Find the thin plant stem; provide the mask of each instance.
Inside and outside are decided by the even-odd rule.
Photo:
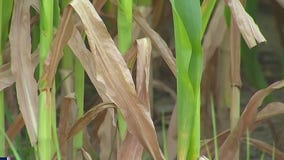
[[[246,160],[250,160],[250,134],[248,129],[246,132]]]
[[[218,153],[218,149],[217,134],[217,129],[216,124],[215,111],[214,106],[213,99],[211,96],[211,102],[210,100],[211,104],[211,112],[212,122],[213,128],[213,132],[214,140],[213,138],[214,142],[214,146],[215,160],[218,160],[219,158]]]
[[[230,126],[232,130],[236,125],[239,119],[240,115],[240,89],[241,85],[240,74],[240,34],[238,30],[236,22],[232,19],[231,20],[231,26],[230,24],[231,30],[231,41],[230,39],[231,47],[231,94],[231,100],[230,119]],[[239,159],[239,148],[236,153],[236,157],[234,158],[235,160]]]
[[[163,110],[162,115],[162,130],[163,144],[164,156],[165,160],[168,160],[168,155],[167,150],[168,152],[167,141],[166,129],[165,118],[165,114]]]

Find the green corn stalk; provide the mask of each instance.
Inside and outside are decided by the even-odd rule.
[[[3,63],[2,51],[3,51],[5,47],[5,43],[7,39],[8,33],[9,22],[13,6],[13,2],[12,0],[10,1],[1,1],[0,4],[0,32],[1,30],[0,37],[0,65],[4,64]],[[5,108],[4,99],[4,92],[2,91],[0,91],[0,129],[3,131],[5,131],[5,111],[4,106]],[[0,156],[5,156],[5,134],[4,136],[1,132],[0,137]]]
[[[39,88],[40,92],[39,97],[39,118],[38,145],[39,159],[48,160],[52,158],[52,121],[52,101],[51,94],[44,78],[39,84]],[[40,3],[40,53],[39,58],[40,62],[39,67],[39,77],[42,77],[43,73],[45,59],[48,54],[50,50],[53,33],[53,14],[54,0],[41,0]]]
[[[57,155],[57,159],[61,160],[61,157],[59,145],[57,132],[56,117],[56,84],[54,81],[51,93],[52,98],[51,113],[52,122],[51,120],[52,136],[52,138],[54,146],[53,147],[55,150]],[[53,7],[53,26],[57,28],[59,24],[60,14],[59,2],[58,0],[54,0]],[[53,155],[54,151],[51,151],[52,155]]]
[[[121,53],[121,54],[125,54],[127,50],[131,47],[132,39],[132,0],[119,0],[118,3],[117,25],[118,27],[118,48]],[[123,118],[121,113],[119,111],[118,113],[118,123],[121,139],[125,139],[124,138],[126,134],[126,127],[127,129],[126,123]]]
[[[179,160],[195,160],[199,157],[200,147],[200,88],[202,69],[202,56],[201,41],[202,25],[200,4],[200,0],[183,1],[185,0],[171,0],[172,7],[173,11],[174,27],[175,37],[176,55],[177,71],[177,101],[178,119],[177,117],[178,125],[177,123],[178,131],[177,130],[178,137],[177,152]]]

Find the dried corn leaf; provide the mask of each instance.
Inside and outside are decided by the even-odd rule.
[[[99,141],[100,141],[99,147],[100,147],[99,159],[103,159],[116,160],[116,155],[117,155],[116,151],[117,151],[115,142],[117,138],[116,135],[116,134],[118,131],[116,126],[116,122],[114,122],[115,117],[114,110],[112,109],[108,109],[106,112],[104,119],[97,133]]]
[[[101,112],[105,110],[110,108],[114,108],[116,106],[112,103],[101,103],[93,107],[87,112],[79,119],[76,121],[70,130],[67,136],[67,139],[71,138],[73,136],[84,128]]]
[[[85,51],[81,53],[74,51],[75,47],[71,47],[74,53],[78,57],[98,92],[104,101],[110,101],[116,104],[126,121],[130,133],[137,137],[137,138],[152,155],[156,159],[162,159],[163,157],[158,144],[157,138],[152,120],[143,103],[138,97],[135,91],[135,87],[130,73],[127,66],[109,34],[103,22],[89,1],[74,0],[70,3],[80,17],[85,27],[87,37],[92,53],[88,55]],[[77,41],[73,40],[69,44],[76,46]],[[94,63],[89,63],[91,61]]]
[[[261,110],[257,115],[256,121],[262,121],[269,118],[273,117],[280,114],[284,114],[284,103],[277,102],[273,102],[269,104],[264,107],[265,108]]]
[[[208,157],[213,157],[215,156],[214,149],[214,138],[207,140],[205,140],[205,141],[202,145],[200,153],[200,155],[204,155]],[[226,130],[218,134],[216,138],[217,138],[217,142],[218,148],[222,145],[230,133],[230,130]]]
[[[70,130],[74,120],[76,117],[76,111],[77,107],[75,103],[75,99],[74,94],[73,94],[65,97],[64,97],[60,107],[60,116],[58,128],[58,138],[60,147],[60,151],[62,159],[65,160],[72,159],[72,154],[70,154],[72,151],[73,150],[72,145],[72,141],[66,141],[67,134],[69,133],[65,132]]]
[[[6,88],[12,85],[15,81],[15,79],[11,71],[11,65],[12,64],[8,63],[3,65],[0,67],[0,91],[1,91]],[[39,60],[38,59],[38,53],[34,53],[36,54],[32,54],[32,59],[34,67],[38,64]],[[38,52],[38,50],[35,51]]]
[[[44,66],[44,73],[42,78],[41,76],[41,80],[46,80],[47,86],[47,87],[51,88],[52,86],[54,77],[57,70],[57,67],[60,60],[63,56],[63,47],[65,46],[69,39],[72,34],[74,26],[72,22],[72,17],[71,19],[72,13],[72,8],[67,6],[60,21],[60,23],[54,39],[53,39],[50,53],[49,53],[47,58],[45,59]]]
[[[258,44],[259,43],[265,42],[266,40],[260,31],[258,26],[255,23],[251,16],[246,12],[241,3],[239,0],[225,0],[225,1],[230,9],[233,17],[235,21],[237,24],[238,28],[240,31],[249,48],[251,48]]]
[[[136,91],[140,100],[144,102],[145,102],[146,108],[148,113],[149,112],[150,114],[150,107],[149,88],[150,72],[151,54],[152,48],[150,39],[146,38],[136,40],[138,52],[137,55],[137,65],[136,84]]]
[[[15,79],[11,72],[10,68],[10,64],[5,64],[1,66],[0,69],[0,91],[1,91],[6,88],[12,85],[15,81]]]
[[[175,59],[171,51],[164,40],[160,37],[160,35],[153,30],[146,21],[137,10],[134,10],[133,15],[133,17],[134,19],[141,28],[146,35],[153,41],[154,45],[160,52],[159,52],[162,57],[167,64],[170,69],[175,76],[176,76],[176,64]]]
[[[6,132],[7,135],[12,142],[15,137],[21,130],[24,126],[25,125],[24,122],[23,118],[21,113],[19,113],[16,117],[15,116],[12,124],[11,124]],[[10,144],[6,143],[6,150],[8,149],[9,145]]]
[[[84,148],[80,148],[79,150],[80,150],[85,160],[92,160],[91,156],[90,155]]]
[[[261,104],[264,98],[274,90],[277,89],[282,88],[284,85],[284,79],[283,81],[279,81],[272,84],[266,88],[262,89],[258,91],[252,96],[247,105],[238,122],[236,126],[232,130],[230,134],[226,140],[220,148],[219,153],[219,159],[221,160],[225,160],[230,159],[230,158],[235,156],[236,152],[239,147],[240,143],[240,139],[247,129],[249,129],[255,122],[257,114],[257,110],[258,108]]]
[[[147,112],[150,112],[150,108],[149,89],[150,68],[151,54],[151,43],[150,39],[146,38],[136,40],[136,44],[138,52],[137,57],[137,65],[136,84],[136,88],[138,96],[141,101],[145,102],[145,106],[147,110]],[[134,159],[136,160],[141,159],[142,155],[143,148],[142,146],[139,142],[137,138],[128,132],[119,150],[118,155],[118,159],[122,160],[127,159]],[[132,150],[132,153],[127,151]]]
[[[269,144],[266,143],[260,140],[252,138],[250,138],[250,144],[254,146],[260,150],[266,153],[271,155],[272,156],[274,154],[276,160],[283,160],[284,158],[284,153],[278,149]],[[244,138],[242,141],[245,143],[248,141]]]
[[[30,7],[29,1],[15,0],[11,25],[9,38],[11,47],[11,71],[15,78],[16,82],[17,95],[18,101],[23,118],[25,122],[30,140],[32,145],[35,145],[37,140],[37,126],[38,121],[37,112],[38,114],[37,106],[38,102],[37,91],[37,84],[34,78],[34,71],[35,67],[32,63],[31,53],[31,49],[30,24],[30,15],[29,11]]]

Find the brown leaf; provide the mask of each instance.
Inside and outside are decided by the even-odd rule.
[[[0,91],[1,91],[10,86],[15,82],[15,78],[12,73],[11,70],[11,64],[9,63],[7,63],[3,65],[0,68]],[[33,53],[32,56],[32,62],[34,66],[34,67],[38,64],[39,60],[38,57],[38,53]],[[37,52],[38,52],[38,50],[34,51]]]
[[[60,106],[60,117],[58,127],[58,138],[60,147],[60,151],[62,159],[65,160],[72,159],[72,141],[71,142],[66,140],[67,134],[69,133],[65,132],[70,130],[74,120],[76,117],[76,107],[74,93],[73,95],[69,95],[63,98],[63,100]]]
[[[76,40],[72,39],[68,42],[74,53],[79,59],[97,90],[99,94],[105,102],[110,101],[116,104],[119,108],[127,124],[130,133],[137,137],[139,139],[140,143],[144,145],[155,159],[163,159],[163,157],[159,147],[155,130],[150,114],[146,110],[144,105],[138,97],[135,91],[135,86],[128,68],[121,55],[116,47],[103,22],[89,1],[74,0],[70,3],[80,17],[83,23],[91,50],[91,54],[87,53],[86,49],[76,49],[78,43],[82,43],[80,39]],[[85,52],[78,52],[78,50],[83,51]],[[81,48],[85,45],[81,45]]]
[[[135,160],[141,160],[143,151],[143,148],[136,137],[131,134],[132,133],[127,132],[127,133],[123,142],[121,146],[122,146],[118,151],[118,160],[124,160],[128,159]],[[131,152],[128,151],[132,150],[131,151]]]
[[[73,136],[84,128],[101,112],[109,108],[113,108],[116,106],[112,103],[101,103],[93,107],[87,112],[79,119],[77,120],[71,128],[67,135],[67,139],[71,138]]]
[[[148,92],[149,86],[150,69],[151,53],[151,44],[150,39],[144,38],[142,39],[136,40],[137,48],[138,52],[137,57],[137,65],[136,84],[136,88],[139,99],[145,103],[145,107],[150,114],[150,107],[149,90]],[[142,146],[139,142],[137,138],[128,132],[118,152],[118,159],[122,160],[127,159],[133,159],[137,160],[142,158],[143,147]],[[132,150],[132,153],[127,151]]]
[[[10,63],[6,64],[5,64],[0,67],[0,89],[1,91],[6,88],[12,85],[15,81],[15,79],[11,72],[10,67]]]
[[[115,142],[116,142],[117,138],[116,136],[117,131],[116,122],[114,122],[115,117],[114,110],[112,109],[108,109],[106,112],[104,119],[104,120],[100,126],[100,127],[97,133],[100,142],[99,146],[100,148],[99,159],[104,159],[115,160],[116,158],[116,146],[117,146]]]
[[[224,3],[223,1],[219,1],[217,5],[213,15],[208,26],[208,28],[203,40],[202,46],[203,52],[203,62],[204,60],[203,67],[203,72],[206,67],[209,61],[213,56],[217,49],[221,44],[224,38],[227,28],[225,21],[224,14]]]
[[[12,142],[15,137],[21,130],[24,126],[25,125],[24,122],[23,118],[21,113],[19,113],[15,118],[14,116],[13,122],[9,127],[7,131],[6,132],[7,135],[10,140],[11,140]],[[6,151],[10,145],[7,142],[6,145]]]
[[[154,44],[154,46],[161,52],[159,52],[164,60],[167,64],[170,69],[175,76],[176,76],[176,64],[175,59],[171,51],[164,40],[160,37],[160,35],[153,30],[146,21],[137,10],[134,10],[133,15],[133,17],[134,19],[141,28],[146,35],[151,39]]]
[[[11,47],[11,71],[15,78],[16,82],[17,96],[20,109],[27,128],[27,131],[32,145],[35,146],[37,139],[37,125],[38,121],[37,112],[38,114],[37,106],[38,102],[37,89],[37,84],[34,78],[34,71],[35,67],[32,63],[31,52],[31,43],[30,30],[30,12],[29,10],[30,6],[29,1],[14,0],[14,6],[9,38]]]
[[[284,86],[284,79],[283,81],[279,81],[272,84],[266,88],[262,89],[258,91],[252,96],[247,105],[238,122],[236,126],[232,130],[230,134],[222,146],[220,147],[219,152],[219,159],[221,160],[225,160],[230,159],[230,158],[235,156],[236,152],[239,147],[240,143],[240,139],[244,132],[248,129],[255,123],[257,112],[258,107],[260,106],[264,98],[273,91],[273,90],[278,89]]]
[[[276,159],[277,160],[283,160],[284,158],[284,153],[278,149],[269,144],[266,143],[260,140],[252,138],[251,137],[249,141],[250,143],[250,144],[254,146],[260,150],[271,155],[272,157],[273,153]],[[244,142],[245,144],[247,140],[245,138],[241,140]],[[273,150],[274,147],[274,152]]]
[[[54,77],[57,70],[57,67],[60,60],[63,56],[63,47],[65,46],[69,39],[72,34],[74,26],[72,22],[72,17],[71,19],[72,13],[72,8],[70,7],[66,7],[63,14],[62,18],[61,18],[59,26],[51,45],[51,50],[44,62],[44,73],[42,77],[41,76],[41,80],[46,80],[47,85],[48,89],[52,87]]]
[[[91,156],[90,155],[84,148],[80,148],[79,150],[80,150],[85,160],[92,160]]]
[[[255,23],[251,16],[246,12],[241,3],[239,0],[225,0],[225,1],[230,9],[233,17],[238,26],[239,29],[241,33],[249,48],[250,48],[254,47],[257,43],[261,43],[266,41],[266,40],[260,31],[258,26]]]
[[[145,103],[147,111],[148,112],[150,113],[150,107],[149,88],[150,72],[151,54],[152,48],[150,39],[146,38],[142,38],[144,39],[140,39],[136,40],[138,52],[137,57],[137,65],[136,84],[136,91],[140,100]]]
[[[202,145],[200,153],[200,155],[206,155],[206,157],[213,157],[215,156],[214,149],[214,138],[207,140],[205,140],[205,141]],[[226,130],[218,134],[216,138],[217,138],[217,142],[218,148],[222,145],[230,133],[230,130]],[[210,154],[210,156],[208,155]]]
[[[262,121],[264,120],[280,114],[284,114],[284,103],[277,102],[273,102],[271,103],[270,103],[263,108],[260,112],[258,112],[257,116],[256,121]]]

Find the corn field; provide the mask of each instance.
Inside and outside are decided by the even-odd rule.
[[[10,157],[14,159],[57,160],[151,160],[204,160],[208,159],[225,160],[284,159],[283,134],[283,123],[284,105],[283,101],[284,73],[284,38],[283,25],[284,5],[283,0],[267,1],[219,0],[82,0],[1,0],[0,6],[0,157]],[[255,22],[256,17],[268,25],[269,21],[264,18],[272,9],[275,29],[263,34],[262,27]],[[273,62],[273,55],[261,53],[265,47],[279,52],[278,57]],[[269,43],[274,31],[279,38]],[[268,71],[265,67],[276,66]],[[272,59],[271,64],[266,62]]]

